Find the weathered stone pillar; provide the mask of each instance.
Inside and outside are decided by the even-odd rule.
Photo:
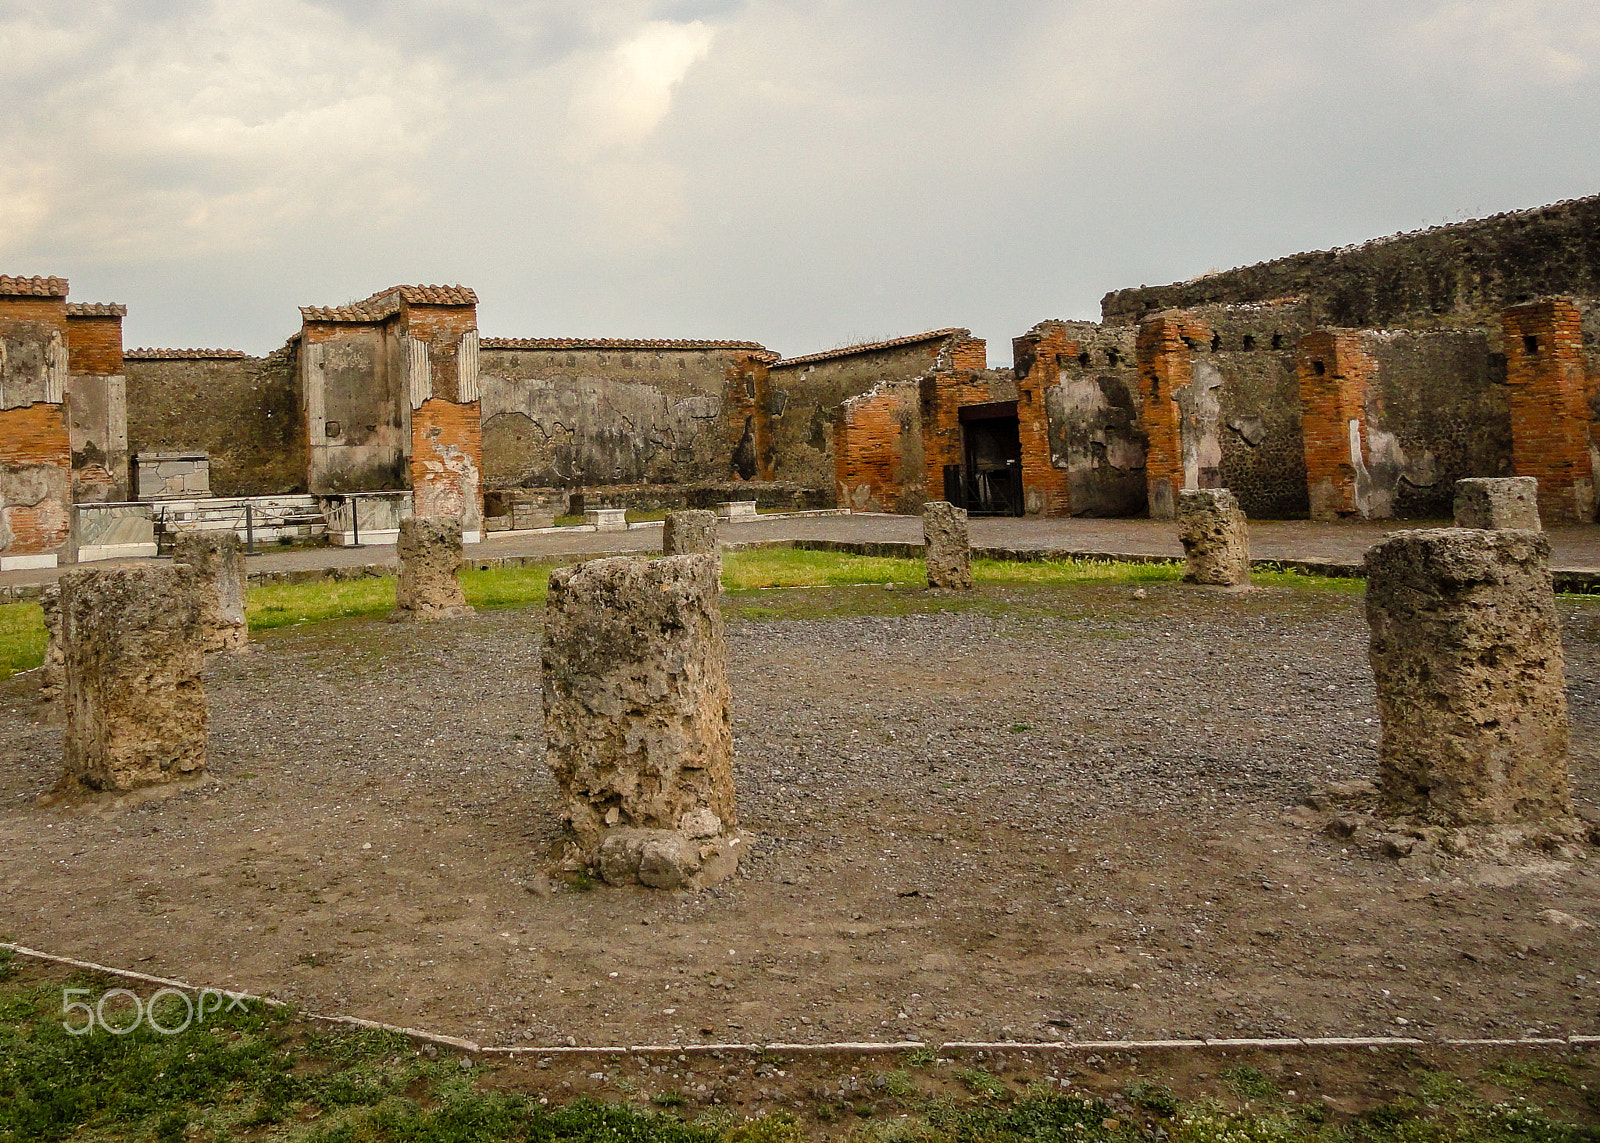
[[[207,704],[201,681],[204,653],[198,580],[191,567],[183,565],[75,571],[61,578],[61,626],[65,689],[65,781],[95,790],[123,792],[202,776],[206,768]]]
[[[648,560],[626,557],[595,561],[552,572],[547,601],[543,667],[548,762],[561,790],[570,855],[615,884],[637,881],[659,888],[701,887],[727,877],[736,867],[741,839],[730,832],[736,823],[726,642],[718,598],[718,560],[707,553]]]
[[[396,609],[389,616],[389,622],[424,621],[455,618],[472,614],[474,609],[467,604],[457,574],[462,559],[463,543],[460,521],[450,517],[411,517],[400,522],[397,550],[400,565]]]
[[[719,553],[717,518],[714,512],[701,510],[667,512],[665,517],[663,533],[663,554],[668,556],[697,553]]]
[[[1566,815],[1571,811],[1567,760],[1569,741],[1562,648],[1548,563],[1549,541],[1542,533],[1433,528],[1395,533],[1366,552],[1367,610],[1371,632],[1370,653],[1381,723],[1380,785],[1387,809],[1451,826],[1529,822]]]
[[[246,574],[244,555],[237,534],[229,532],[183,532],[174,537],[173,562],[189,565],[195,571],[199,586],[202,631],[207,652],[244,650],[248,643],[248,629],[245,611]]]
[[[1465,478],[1457,481],[1454,503],[1454,520],[1458,528],[1499,530],[1504,529],[1542,531],[1538,502],[1538,480],[1532,477],[1508,478]]]
[[[971,569],[967,511],[944,501],[929,501],[924,504],[922,514],[927,581],[930,588],[969,590],[973,588],[974,581]]]
[[[40,699],[47,703],[61,698],[64,684],[63,653],[61,629],[61,593],[59,583],[45,586],[40,599],[47,639],[41,679]]]
[[[1186,554],[1185,582],[1230,587],[1248,586],[1250,582],[1250,562],[1248,522],[1231,491],[1224,489],[1181,490],[1178,494],[1179,537]]]

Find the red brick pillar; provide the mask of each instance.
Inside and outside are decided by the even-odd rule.
[[[1587,399],[1587,376],[1583,356],[1581,312],[1569,298],[1550,298],[1510,308],[1502,313],[1503,339],[1510,399],[1513,463],[1517,475],[1537,478],[1540,514],[1546,523],[1589,522],[1595,520],[1596,483],[1590,444],[1591,415]]]
[[[1307,334],[1299,344],[1296,364],[1302,413],[1302,427],[1311,518],[1325,520],[1354,515],[1369,516],[1367,477],[1363,456],[1366,393],[1376,371],[1376,362],[1364,347],[1357,331],[1321,329]]]
[[[1136,342],[1141,418],[1147,436],[1146,471],[1149,494],[1149,516],[1153,519],[1176,519],[1176,493],[1184,487],[1182,428],[1178,392],[1193,380],[1194,351],[1188,343],[1210,335],[1181,310],[1153,315],[1139,325]]]
[[[1034,331],[1013,340],[1013,359],[1016,364],[1019,442],[1026,512],[1053,516],[1070,515],[1072,506],[1068,471],[1054,467],[1049,437],[1045,390],[1059,379],[1063,357],[1076,357],[1081,350],[1079,343],[1066,337],[1062,327],[1053,323],[1042,323]]]

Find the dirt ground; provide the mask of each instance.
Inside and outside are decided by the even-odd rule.
[[[429,627],[354,620],[258,634],[251,654],[210,664],[212,783],[170,798],[115,810],[37,806],[60,772],[60,728],[37,701],[37,675],[0,683],[0,933],[31,947],[500,1045],[1148,1038],[1413,1034],[1431,1038],[1600,1032],[1600,854],[1496,864],[1434,857],[1397,861],[1322,832],[1325,816],[1300,805],[1315,786],[1373,776],[1377,730],[1359,594],[1294,588],[1230,595],[1179,586],[981,589],[971,600],[940,599],[910,588],[774,592],[729,605],[741,817],[756,846],[736,879],[696,896],[550,883],[542,874],[556,841],[554,788],[543,767],[539,677],[540,609],[505,610]],[[1579,806],[1593,815],[1600,791],[1600,603],[1563,599]]]

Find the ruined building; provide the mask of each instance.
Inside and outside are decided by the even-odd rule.
[[[955,327],[785,359],[755,342],[479,337],[472,289],[400,285],[345,306],[302,308],[300,331],[265,358],[230,350],[122,349],[120,305],[69,303],[64,279],[0,277],[0,567],[141,551],[150,518],[226,497],[326,520],[335,535],[392,540],[403,514],[460,516],[469,542],[486,529],[539,526],[585,506],[680,508],[748,498],[766,505],[915,513],[926,500],[946,500],[977,513],[1171,517],[1180,489],[1229,487],[1249,517],[1448,517],[1454,480],[1471,476],[1534,475],[1547,521],[1593,521],[1600,492],[1600,196],[1105,296],[1101,322],[1044,321],[1014,340],[1012,369],[988,369],[985,342]]]

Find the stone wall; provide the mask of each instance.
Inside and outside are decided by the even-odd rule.
[[[651,341],[484,338],[479,351],[486,484],[494,488],[655,483],[695,483],[727,480],[734,467],[725,402],[730,372],[748,358],[768,355],[756,342]]]
[[[405,489],[409,484],[410,437],[407,388],[402,350],[393,337],[386,337],[381,323],[361,313],[343,320],[324,320],[323,312],[305,310],[298,354],[300,381],[306,409],[303,430],[308,463],[307,490],[315,494]],[[343,319],[345,314],[335,310],[326,317]]]
[[[846,401],[895,382],[912,383],[936,370],[983,370],[986,364],[986,344],[963,329],[952,328],[782,360],[768,366],[763,414],[766,420],[771,463],[765,478],[831,488],[839,484],[834,435],[840,408]],[[922,438],[921,426],[907,427],[892,434],[902,459],[880,467],[885,476],[876,499],[912,503],[918,495],[935,495],[931,487],[905,489],[903,475],[897,488],[888,474],[894,469],[905,472],[906,437]],[[859,448],[847,463],[858,470],[862,462]],[[905,416],[911,415],[909,407],[901,406]]]
[[[1296,296],[1307,300],[1318,324],[1354,328],[1466,326],[1492,324],[1501,309],[1552,293],[1600,297],[1600,195],[1386,238],[1336,250],[1308,252],[1169,285],[1112,291],[1102,301],[1102,319],[1109,324],[1132,324],[1157,311],[1216,303],[1242,304]]]
[[[1302,339],[1297,360],[1312,518],[1448,518],[1457,479],[1508,474],[1513,460],[1504,363],[1483,331],[1371,331],[1317,330]]]
[[[251,357],[237,351],[207,350],[133,349],[126,354],[127,447],[130,452],[204,451],[210,455],[210,487],[214,495],[229,496],[293,494],[307,492],[306,429],[299,396],[298,340],[265,357]]]
[[[1218,307],[1161,313],[1141,323],[1136,342],[1141,405],[1148,442],[1146,465],[1150,515],[1170,519],[1175,511],[1174,493],[1185,488],[1229,488],[1250,518],[1290,518],[1306,516],[1309,507],[1294,345],[1308,327],[1305,307],[1281,303],[1261,306]]]
[[[1133,516],[1144,511],[1147,499],[1145,460],[1147,441],[1139,416],[1134,330],[1085,322],[1046,321],[1013,342],[1014,369],[1019,383],[1019,428],[1022,432],[1025,491],[1030,484],[1039,491],[1030,498],[1029,510],[1085,516]],[[1031,411],[1041,401],[1048,435],[1044,442],[1031,442],[1022,426],[1024,411]]]

